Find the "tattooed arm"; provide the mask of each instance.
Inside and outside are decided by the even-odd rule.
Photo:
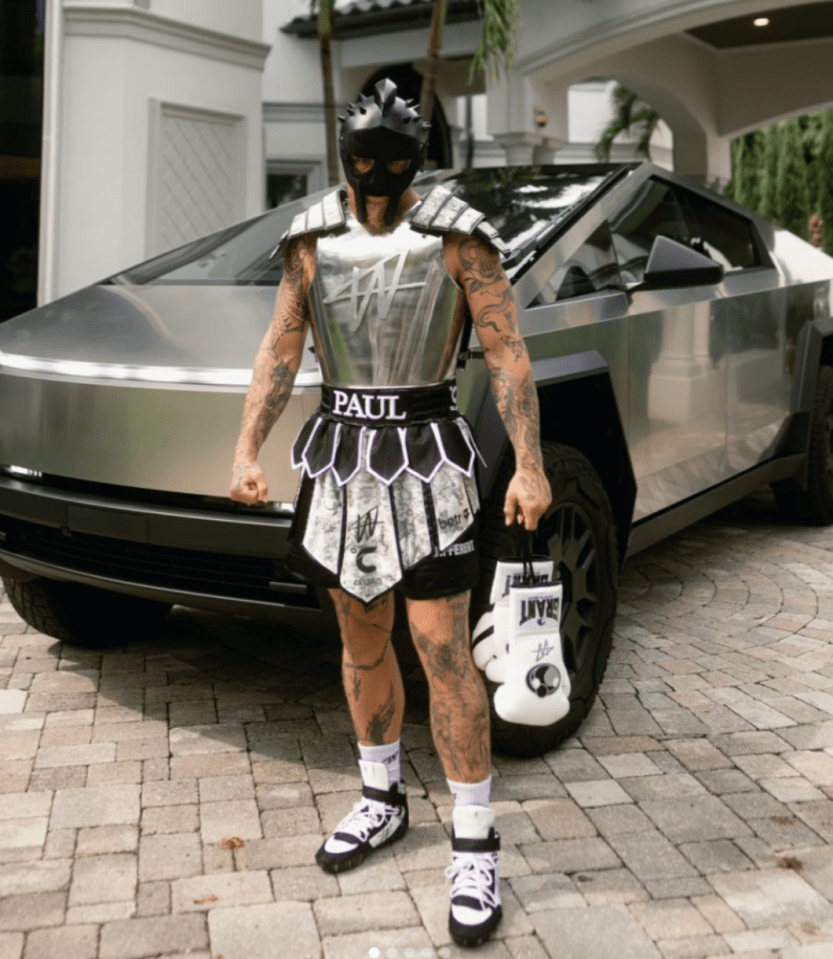
[[[249,505],[268,501],[268,485],[256,460],[259,451],[268,434],[287,404],[302,357],[307,325],[310,319],[308,292],[314,271],[315,243],[313,238],[301,237],[291,243],[286,254],[284,275],[278,290],[273,318],[261,344],[255,360],[252,382],[246,400],[234,461],[230,498]]]
[[[543,469],[540,445],[539,406],[527,350],[519,331],[513,291],[496,252],[488,244],[473,236],[451,233],[446,242],[446,260],[452,274],[465,291],[475,328],[489,371],[496,404],[516,453],[516,471],[508,487],[504,508],[507,525],[516,521],[531,530],[536,528],[538,521],[552,501],[550,486]]]

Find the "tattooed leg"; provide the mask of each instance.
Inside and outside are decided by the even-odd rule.
[[[394,610],[393,594],[388,593],[366,608],[363,603],[335,588],[329,591],[334,603],[341,632],[343,647],[342,672],[346,697],[358,738],[362,745],[369,746],[393,743],[400,737],[403,722],[405,698],[403,682],[391,639]]]
[[[429,683],[432,735],[447,778],[464,783],[481,782],[491,774],[490,741],[490,719],[487,693],[481,676],[472,659],[468,624],[469,592],[433,600],[406,600],[411,633]]]

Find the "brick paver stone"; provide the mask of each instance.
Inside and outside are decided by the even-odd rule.
[[[418,918],[409,895],[403,891],[392,891],[383,893],[377,893],[349,896],[320,900],[313,905],[319,931],[322,936],[376,929],[394,928],[414,925],[418,923]]]
[[[557,956],[561,959],[610,959],[661,959],[661,954],[637,922],[623,906],[605,905],[586,908],[549,910],[533,914],[530,918],[536,933],[551,956]]]
[[[527,913],[537,912],[546,909],[584,906],[583,896],[571,878],[563,874],[551,874],[517,877],[510,880],[510,885],[518,899]]]
[[[760,870],[741,873],[716,875],[709,877],[709,881],[716,891],[750,928],[754,929],[805,922],[817,925],[833,922],[833,906],[793,870]]]
[[[189,912],[242,905],[248,905],[273,901],[271,885],[267,871],[241,873],[219,873],[206,876],[198,876],[174,881],[171,885],[172,899],[171,909],[175,913]]]
[[[68,900],[70,906],[127,901],[134,898],[137,876],[137,860],[134,854],[113,854],[115,855],[91,856],[78,859],[75,865]]]
[[[352,959],[376,956],[385,957],[389,954],[388,950],[397,950],[390,955],[416,959],[439,956],[444,959],[443,954],[433,949],[430,938],[422,926],[390,930],[383,930],[324,937],[322,943],[326,959]],[[531,955],[517,959],[549,959],[545,955],[540,957]],[[444,956],[451,956],[450,949]]]
[[[202,868],[202,848],[198,834],[182,834],[158,835],[142,837],[139,848],[139,877],[140,881],[173,880],[201,874]]]
[[[50,929],[34,930],[28,934],[24,959],[96,959],[98,948],[98,927],[94,925],[76,925]],[[0,957],[4,957],[1,947]]]
[[[295,902],[278,902],[267,904],[242,906],[235,908],[213,910],[207,915],[212,955],[230,959],[319,959],[322,950],[311,904]]]
[[[713,930],[701,913],[686,900],[671,899],[658,902],[635,903],[629,907],[631,913],[654,941],[695,937],[710,934]]]
[[[0,932],[13,931],[24,931],[43,927],[58,926],[64,922],[66,907],[66,892],[55,891],[6,896],[0,900]]]
[[[121,920],[105,923],[101,930],[99,959],[144,959],[161,955],[204,949],[209,943],[205,915],[179,915]]]
[[[0,865],[0,897],[38,892],[56,891],[68,886],[73,861],[68,858],[62,858],[43,861],[19,862]]]
[[[139,802],[140,786],[132,784],[123,784],[58,790],[55,796],[49,828],[59,828],[93,826],[126,823],[130,825],[139,821]]]
[[[200,808],[200,827],[203,843],[218,842],[232,835],[244,839],[259,839],[263,836],[258,808],[254,799],[245,799],[232,801],[201,803]]]

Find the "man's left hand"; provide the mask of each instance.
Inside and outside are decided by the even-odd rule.
[[[527,530],[535,530],[541,517],[549,507],[552,501],[552,495],[549,482],[544,470],[517,470],[509,484],[505,500],[504,510],[506,525],[522,522]]]

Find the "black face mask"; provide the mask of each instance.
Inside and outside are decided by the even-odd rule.
[[[393,225],[401,197],[411,184],[422,165],[424,154],[424,146],[416,140],[384,129],[384,128],[342,134],[340,142],[340,153],[347,183],[354,189],[359,222],[364,222],[367,217],[366,197],[388,197],[384,219],[386,225]],[[353,164],[354,157],[374,160],[373,168],[364,173],[358,173]],[[403,173],[391,173],[387,166],[388,161],[408,159],[410,164]]]

